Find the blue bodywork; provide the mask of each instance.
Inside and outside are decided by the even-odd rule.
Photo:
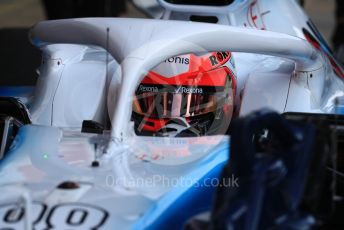
[[[193,181],[194,183],[190,186],[184,186],[181,184],[165,195],[136,223],[133,229],[145,229],[149,230],[168,229],[182,229],[187,220],[200,213],[210,210],[213,204],[213,198],[216,188],[216,186],[211,185],[211,181],[216,181],[220,182],[219,178],[224,166],[228,161],[229,157],[229,153],[228,142],[217,147],[214,151],[217,154],[209,154],[209,157],[205,158],[195,169],[184,177],[185,181]]]

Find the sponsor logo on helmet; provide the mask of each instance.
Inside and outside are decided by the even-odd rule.
[[[144,92],[157,92],[159,91],[158,87],[151,86],[147,86],[141,85],[140,84],[139,91]]]
[[[189,58],[185,58],[177,56],[178,57],[172,57],[164,61],[166,63],[170,63],[183,64],[188,65],[190,62]]]
[[[175,93],[194,93],[201,94],[203,93],[203,89],[202,88],[188,87],[181,86],[177,88],[176,87]]]
[[[230,54],[230,52],[217,52],[216,55],[213,55],[209,57],[209,59],[211,63],[212,66],[215,66],[219,64],[223,61],[227,59]]]

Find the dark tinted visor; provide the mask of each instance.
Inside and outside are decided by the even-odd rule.
[[[215,111],[227,104],[232,105],[233,102],[232,97],[232,84],[230,75],[227,66],[213,70],[204,73],[186,74],[171,78],[167,78],[150,73],[141,83],[137,89],[133,104],[133,111],[138,114],[153,118],[193,117]]]

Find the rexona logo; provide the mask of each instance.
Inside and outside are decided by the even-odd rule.
[[[173,63],[180,64],[184,64],[188,65],[190,62],[189,58],[178,57],[178,56],[176,57],[172,57],[164,61],[166,63]]]
[[[144,92],[157,92],[159,91],[158,87],[151,86],[147,86],[141,85],[139,87],[139,91]]]
[[[177,88],[176,87],[175,93],[196,93],[201,94],[203,93],[203,89],[202,88],[198,88],[190,87],[191,88],[181,86]]]

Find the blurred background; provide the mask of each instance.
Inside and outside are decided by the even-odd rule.
[[[29,27],[39,21],[49,19],[93,16],[104,16],[145,17],[145,15],[137,10],[128,0],[61,0],[57,1],[47,0],[0,0],[0,67],[2,71],[0,81],[0,85],[17,85],[18,83],[25,85],[30,85],[34,84],[35,69],[24,67],[27,66],[39,66],[40,58],[39,51],[33,47],[28,41],[27,34]],[[332,38],[335,26],[335,0],[304,0],[304,7],[311,18],[331,47],[333,47]],[[29,77],[23,78],[19,82],[15,77],[25,75]],[[25,65],[18,68],[18,63],[27,63]],[[147,3],[155,0],[147,0]],[[21,50],[22,52],[18,55]]]

